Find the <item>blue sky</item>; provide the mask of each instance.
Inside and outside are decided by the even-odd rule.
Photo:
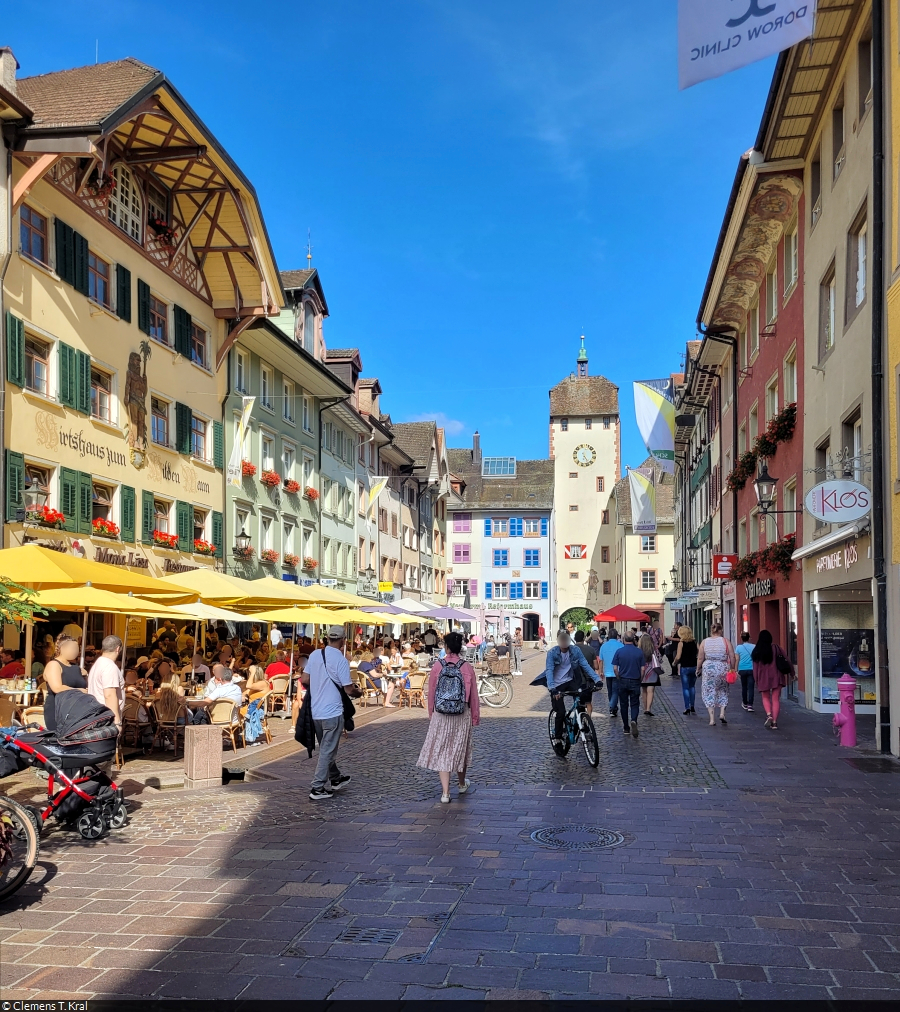
[[[308,228],[331,312],[325,331],[329,346],[359,346],[366,374],[381,378],[384,409],[397,421],[438,416],[447,426],[451,445],[466,445],[478,427],[486,453],[546,457],[548,388],[573,369],[580,334],[585,333],[592,373],[601,372],[620,386],[624,463],[635,465],[645,456],[634,421],[631,381],[676,371],[689,340],[737,160],[755,139],[774,60],[680,92],[677,88],[675,2],[652,0],[639,5],[577,0],[538,4],[532,0],[384,0],[380,3],[340,0],[321,5],[267,2],[196,4],[119,0],[99,18],[86,18],[80,6],[43,0],[39,19],[29,4],[9,5],[4,13],[5,43],[14,47],[23,76],[93,62],[97,38],[101,62],[131,55],[167,72],[257,187],[280,268],[304,267]]]

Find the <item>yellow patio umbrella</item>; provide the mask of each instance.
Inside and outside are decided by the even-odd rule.
[[[0,575],[29,589],[37,591],[68,587],[79,588],[91,584],[93,588],[118,593],[131,593],[160,602],[174,604],[187,603],[196,599],[197,594],[177,580],[160,579],[132,572],[128,569],[81,558],[34,544],[0,550]]]
[[[172,581],[190,589],[206,604],[234,609],[263,608],[273,608],[284,604],[291,598],[278,586],[273,588],[270,584],[281,584],[281,581],[248,580],[204,568],[163,578],[163,582]]]
[[[337,612],[312,605],[310,606],[284,607],[275,609],[271,609],[243,616],[245,621],[258,621],[270,623],[301,624],[340,624],[340,620],[335,617]]]
[[[355,609],[339,609],[331,613],[334,621],[343,623],[350,622],[365,625],[381,625],[418,623],[421,618],[403,614],[387,614],[363,611]]]

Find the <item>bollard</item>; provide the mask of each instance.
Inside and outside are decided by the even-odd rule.
[[[185,728],[185,750],[184,755],[185,777],[185,788],[192,789],[222,786],[222,725],[192,725]]]
[[[846,747],[855,747],[857,743],[855,705],[856,680],[850,674],[844,673],[837,683],[840,699],[840,712],[835,714],[833,718],[833,725],[840,733],[840,745]]]

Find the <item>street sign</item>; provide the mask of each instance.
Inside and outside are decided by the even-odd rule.
[[[860,519],[868,513],[871,507],[871,491],[864,485],[851,479],[835,479],[820,483],[812,488],[805,497],[805,510],[818,520],[829,523],[845,523]]]
[[[712,557],[713,561],[713,579],[729,579],[731,571],[738,561],[738,555],[734,554],[714,553]]]
[[[379,581],[377,589],[379,593],[389,593],[393,592],[394,588],[393,582],[389,581]]]

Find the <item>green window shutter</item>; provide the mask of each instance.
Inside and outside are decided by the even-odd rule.
[[[122,540],[131,543],[135,542],[135,523],[136,497],[134,488],[122,485],[120,489],[120,531]]]
[[[61,511],[65,517],[64,530],[72,532],[76,532],[78,528],[78,472],[68,468],[60,467],[60,503]]]
[[[131,272],[121,264],[116,264],[116,312],[120,319],[130,323],[131,319]]]
[[[23,454],[6,449],[5,471],[6,493],[5,515],[7,521],[16,520],[18,510],[24,509],[24,497],[25,467]]]
[[[179,551],[188,552],[193,552],[193,508],[191,504],[179,501],[176,504],[176,526]]]
[[[174,345],[176,352],[189,359],[191,355],[191,329],[192,323],[190,314],[180,306],[174,305]]]
[[[76,409],[83,414],[91,415],[91,360],[90,355],[80,351],[76,351],[77,373]]]
[[[176,450],[180,453],[189,455],[191,452],[191,435],[192,411],[190,407],[180,403],[176,403]]]
[[[62,280],[70,285],[75,286],[74,233],[73,229],[60,219],[55,219],[56,270]]]
[[[140,279],[137,279],[138,325],[140,331],[148,335],[150,334],[150,289],[148,284]]]
[[[85,295],[89,294],[89,273],[88,258],[89,252],[87,239],[78,233],[73,231],[74,261],[74,279],[73,283],[76,290]]]
[[[25,342],[23,321],[8,311],[6,317],[7,381],[21,387],[25,385]]]
[[[213,448],[213,462],[215,467],[219,469],[224,469],[224,435],[223,424],[218,421],[212,421]]]
[[[141,540],[146,543],[152,542],[152,538],[155,527],[154,499],[152,491],[142,490],[142,521]]]
[[[78,472],[78,529],[79,533],[88,535],[92,533],[92,479],[90,473]]]
[[[223,556],[224,531],[223,526],[223,514],[220,512],[212,511],[211,529],[212,541],[215,547],[215,557],[221,559]]]
[[[59,341],[59,399],[62,404],[72,408],[76,408],[77,372],[77,363],[75,349]]]

